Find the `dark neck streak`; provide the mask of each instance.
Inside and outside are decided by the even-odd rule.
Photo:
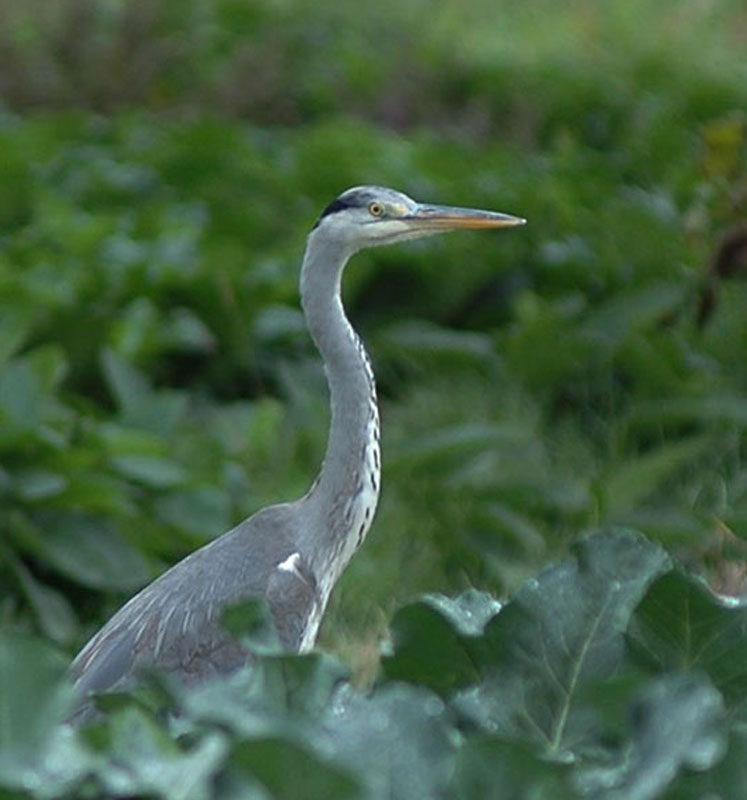
[[[378,438],[378,414],[375,408],[376,396],[374,378],[363,345],[347,319],[340,298],[341,275],[350,253],[342,245],[337,249],[325,247],[323,254],[315,244],[315,232],[309,238],[301,274],[301,301],[310,333],[322,357],[330,392],[331,416],[328,444],[320,474],[304,501],[309,512],[305,546],[306,554],[317,576],[330,574],[333,582],[342,570],[360,542],[359,525],[351,528],[349,514],[351,503],[361,490],[362,473],[365,468],[366,451],[370,444],[373,417]],[[377,473],[375,481],[377,491],[379,478]]]

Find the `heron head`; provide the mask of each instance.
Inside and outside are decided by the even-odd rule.
[[[346,190],[324,209],[313,230],[347,245],[353,252],[362,248],[392,243],[460,229],[486,229],[511,227],[524,224],[524,219],[503,213],[473,209],[419,203],[403,193],[389,188],[376,186],[360,186]]]

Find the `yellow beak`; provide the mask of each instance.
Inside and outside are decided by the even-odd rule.
[[[434,205],[420,205],[416,211],[404,218],[412,227],[421,230],[445,231],[463,229],[480,229],[503,228],[518,226],[526,223],[525,219],[502,213],[475,209]]]

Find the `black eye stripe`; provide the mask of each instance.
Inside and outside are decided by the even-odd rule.
[[[343,210],[350,208],[367,208],[372,202],[381,205],[379,201],[375,199],[375,195],[370,191],[365,190],[348,192],[332,201],[321,213],[314,227],[316,228],[325,217]]]
[[[345,200],[338,198],[336,198],[323,210],[320,216],[320,219],[328,215],[345,209],[351,207],[351,203]]]
[[[334,200],[323,210],[313,228],[317,228],[323,218],[329,215],[340,211],[350,207],[351,203],[338,197]]]

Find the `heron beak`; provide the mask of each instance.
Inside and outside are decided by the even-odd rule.
[[[463,229],[482,229],[505,228],[526,224],[526,219],[498,212],[456,207],[431,205],[422,205],[413,213],[404,218],[416,230],[448,231]]]

